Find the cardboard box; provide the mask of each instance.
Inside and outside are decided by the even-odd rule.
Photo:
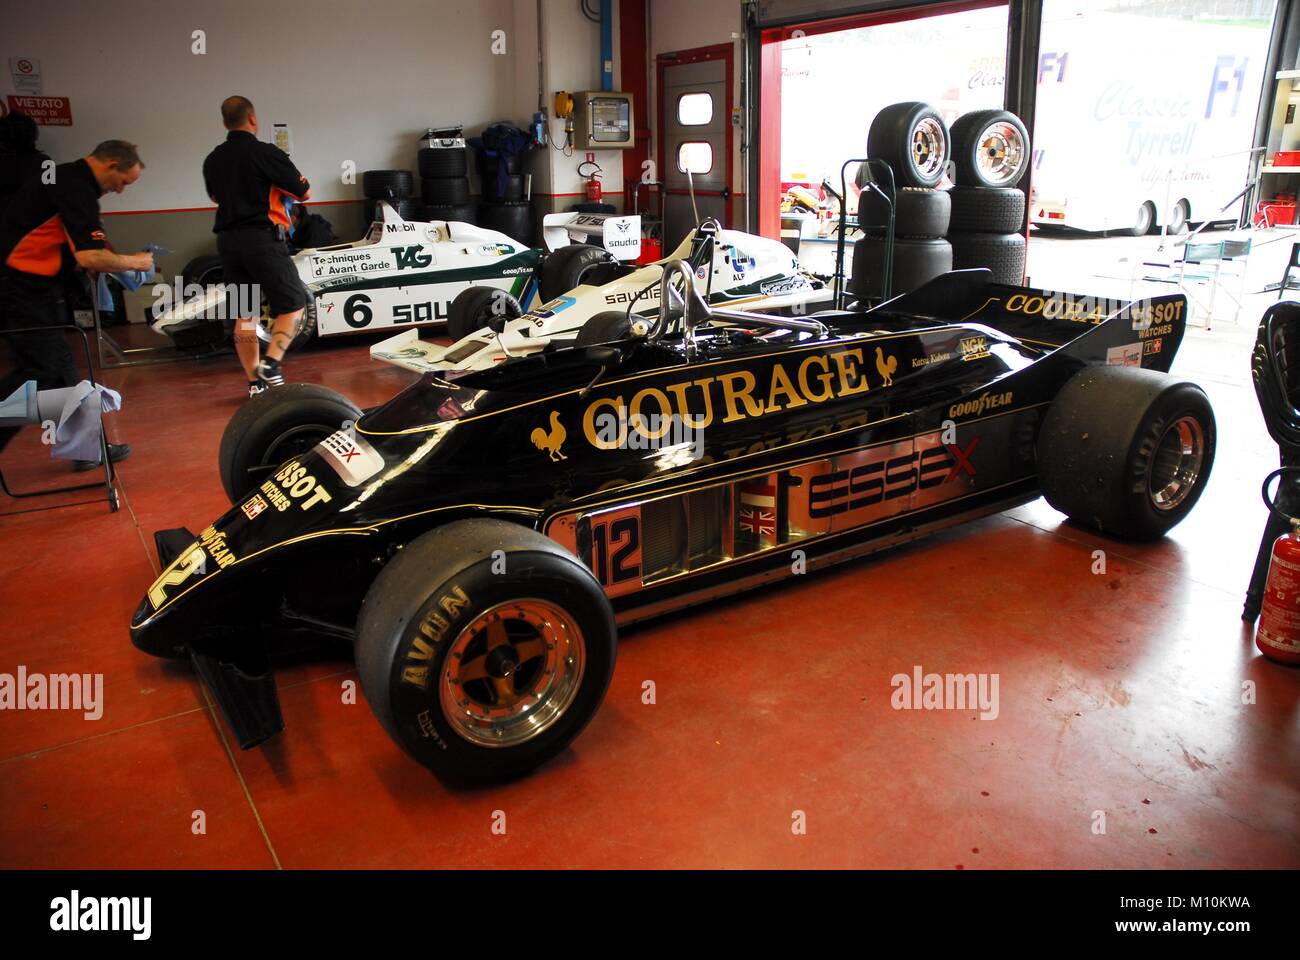
[[[156,300],[153,292],[154,284],[146,283],[139,289],[135,291],[123,291],[123,297],[124,307],[127,318],[131,323],[148,323],[151,319],[150,311]]]

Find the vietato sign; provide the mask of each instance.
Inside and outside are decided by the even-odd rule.
[[[70,99],[66,97],[60,97],[25,95],[10,95],[6,98],[9,112],[17,111],[29,115],[38,125],[53,126],[72,126]]]

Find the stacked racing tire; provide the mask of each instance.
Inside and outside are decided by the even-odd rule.
[[[904,102],[884,108],[873,121],[868,135],[868,156],[887,162],[894,176],[893,206],[894,232],[891,296],[907,292],[953,269],[953,250],[946,239],[952,208],[948,193],[936,189],[945,174],[951,149],[948,131],[936,109],[922,102]],[[864,237],[854,245],[852,271],[847,290],[860,300],[879,300],[885,296],[890,211],[889,184],[878,182],[865,164],[859,173],[860,196],[857,217]]]
[[[471,197],[468,170],[467,148],[463,145],[451,146],[439,145],[419,148],[418,161],[423,205],[420,209],[419,219],[423,221],[447,221],[477,223],[476,208]]]
[[[951,132],[956,184],[950,189],[951,219],[948,237],[952,247],[953,269],[989,268],[995,282],[1018,285],[1024,280],[1026,250],[1024,231],[1026,209],[1025,194],[1017,186],[1027,171],[1031,154],[1029,139],[1023,123],[1013,114],[1004,110],[992,109],[969,112],[954,123]]]
[[[483,149],[476,152],[476,164],[481,186],[481,199],[478,207],[479,225],[499,231],[524,244],[533,244],[536,231],[535,217],[530,198],[526,194],[522,156]]]
[[[364,212],[366,226],[382,218],[382,203],[389,203],[404,220],[417,220],[419,206],[413,198],[414,184],[412,173],[408,170],[371,170],[363,172]]]

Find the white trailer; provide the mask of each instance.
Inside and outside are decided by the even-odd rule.
[[[1267,25],[1256,27],[1094,12],[1080,2],[1069,16],[1056,16],[1043,23],[1038,72],[1037,103],[1029,215],[1031,223],[1095,231],[1122,231],[1138,235],[1166,225],[1171,232],[1181,232],[1189,221],[1236,220],[1241,203],[1221,209],[1245,187],[1269,37]],[[1051,4],[1049,12],[1064,13],[1063,4]]]

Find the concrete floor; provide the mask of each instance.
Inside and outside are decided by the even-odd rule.
[[[1200,505],[1163,543],[1119,545],[1070,524],[1041,501],[865,561],[626,631],[606,704],[570,750],[526,780],[495,789],[449,790],[398,751],[364,705],[343,703],[343,686],[356,678],[351,661],[329,655],[278,672],[287,730],[265,747],[240,753],[188,667],[151,659],[130,646],[126,624],[157,569],[151,533],[181,524],[197,531],[227,508],[214,466],[219,435],[245,393],[234,357],[112,372],[104,378],[126,398],[109,431],[135,448],[120,470],[124,509],[111,515],[102,504],[0,517],[1,671],[103,673],[105,710],[98,721],[67,712],[0,712],[0,867],[930,867],[1300,867],[1300,672],[1262,660],[1238,614],[1265,515],[1257,484],[1276,461],[1247,378],[1254,315],[1237,325],[1189,333],[1174,370],[1208,389],[1221,426],[1217,464]],[[391,396],[410,375],[369,361],[362,343],[318,347],[291,357],[290,379],[326,383],[366,406]],[[998,674],[1000,714],[891,709],[891,676],[923,671]],[[0,458],[9,479],[21,487],[66,480],[29,429]],[[656,681],[657,704],[642,704],[642,681]],[[1107,573],[1093,574],[1095,549],[1106,551]],[[802,810],[807,833],[791,831]]]

